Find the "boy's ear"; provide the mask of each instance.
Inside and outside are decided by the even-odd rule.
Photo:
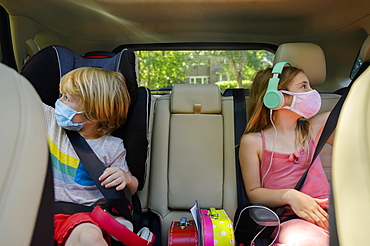
[[[94,125],[95,124],[100,124],[100,121],[94,121],[86,120],[84,124]]]

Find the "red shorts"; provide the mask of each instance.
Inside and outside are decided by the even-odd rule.
[[[54,243],[57,243],[57,245],[64,245],[73,229],[77,226],[83,223],[91,223],[97,226],[102,230],[103,234],[104,237],[108,244],[109,246],[110,244],[110,236],[90,217],[90,213],[77,213],[72,215],[64,214],[55,214],[54,217]]]

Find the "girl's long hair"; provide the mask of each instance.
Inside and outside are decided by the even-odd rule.
[[[268,85],[269,81],[272,76],[272,68],[267,68],[256,73],[251,88],[250,93],[250,97],[248,109],[249,115],[249,120],[244,134],[260,131],[271,125],[270,116],[270,109],[265,106],[263,102],[263,98],[267,90]],[[297,121],[297,126],[295,130],[296,136],[296,146],[302,146],[306,148],[308,144],[307,142],[310,132],[310,125],[307,120],[303,118],[299,118]],[[288,86],[297,74],[304,71],[302,69],[295,67],[285,67],[280,77],[279,85],[278,86],[278,90],[287,90]]]

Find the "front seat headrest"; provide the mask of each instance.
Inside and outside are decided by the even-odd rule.
[[[323,51],[320,46],[312,43],[284,43],[279,46],[275,54],[274,63],[275,64],[279,62],[287,62],[302,69],[308,78],[312,87],[321,85],[325,81],[326,77],[326,65],[325,56]]]

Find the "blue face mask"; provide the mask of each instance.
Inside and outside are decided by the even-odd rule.
[[[72,121],[72,118],[77,114],[83,112],[79,112],[69,107],[62,102],[58,99],[55,104],[55,109],[54,113],[56,118],[57,124],[61,127],[65,129],[74,131],[78,131],[82,128],[84,123],[76,123]]]

